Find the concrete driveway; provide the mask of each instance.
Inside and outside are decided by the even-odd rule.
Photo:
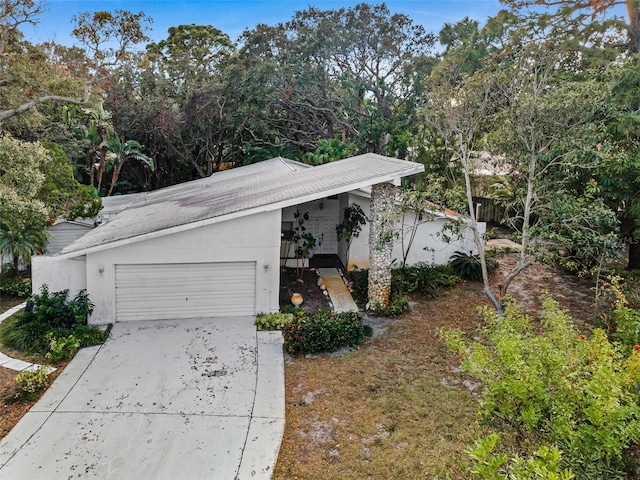
[[[273,470],[284,428],[284,377],[281,332],[256,332],[252,317],[116,323],[104,345],[81,350],[41,399],[0,444],[0,477],[14,480],[95,478],[106,479],[269,479]]]

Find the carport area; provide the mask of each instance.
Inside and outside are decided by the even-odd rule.
[[[252,316],[128,322],[116,322],[105,345],[81,350],[42,398],[0,444],[0,478],[25,479],[77,478],[144,479],[268,479],[273,471],[284,428],[284,371],[281,332],[256,332]]]

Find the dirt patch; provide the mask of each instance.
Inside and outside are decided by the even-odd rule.
[[[6,397],[15,391],[15,377],[19,372],[6,368],[0,367],[0,439],[4,438],[10,431],[30,409],[36,403],[37,398],[27,401],[7,402]],[[49,375],[49,386],[53,382],[66,366],[66,363],[57,365],[57,370]]]
[[[297,278],[296,269],[290,268],[281,269],[280,282],[280,293],[279,298],[280,304],[280,308],[291,304],[291,297],[293,293],[300,293],[304,300],[301,306],[306,312],[316,312],[320,310],[330,310],[328,295],[326,297],[318,285],[319,276],[316,269],[305,269],[300,281]]]
[[[520,304],[525,312],[532,313],[539,312],[542,305],[541,296],[544,291],[548,291],[560,304],[564,308],[569,310],[574,321],[578,326],[590,325],[595,322],[595,293],[593,283],[587,280],[553,268],[541,263],[535,263],[523,271],[511,282],[508,293]],[[497,292],[497,287],[504,279],[508,273],[516,264],[518,260],[518,254],[506,254],[499,259],[497,272],[491,280]]]

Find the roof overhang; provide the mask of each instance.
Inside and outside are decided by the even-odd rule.
[[[421,164],[406,162],[412,166],[398,173],[388,174],[343,186],[321,190],[312,193],[289,199],[253,208],[246,209],[215,217],[193,222],[135,236],[66,253],[59,253],[53,256],[60,258],[72,258],[133,244],[219,223],[251,215],[279,210],[284,208],[309,202],[330,196],[365,188],[376,184],[389,182],[398,185],[403,177],[423,172],[425,167]]]

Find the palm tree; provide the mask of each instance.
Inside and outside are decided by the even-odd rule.
[[[141,152],[144,146],[134,140],[130,140],[123,142],[116,136],[109,142],[109,147],[110,151],[107,155],[107,162],[112,165],[113,170],[111,184],[107,196],[111,195],[119,176],[122,167],[127,160],[132,159],[142,161],[148,166],[152,172],[155,168],[154,160]]]
[[[84,109],[82,111],[90,118],[91,122],[89,128],[89,137],[93,144],[92,150],[90,153],[90,159],[91,163],[90,170],[90,182],[93,187],[94,181],[97,173],[97,189],[100,190],[102,179],[106,165],[107,159],[108,139],[111,135],[113,131],[113,127],[111,123],[111,113],[104,109],[103,103],[99,103],[96,107]]]
[[[19,278],[19,264],[21,259],[24,264],[30,264],[33,253],[41,253],[45,251],[50,237],[49,233],[43,227],[34,224],[18,225],[11,222],[0,222],[0,254],[9,254],[12,258],[12,275]]]

